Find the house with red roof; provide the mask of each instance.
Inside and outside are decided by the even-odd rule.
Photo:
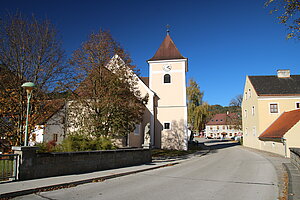
[[[295,147],[300,148],[300,109],[290,111],[282,113],[264,132],[259,136],[259,140],[263,141],[264,150],[283,155],[287,157],[290,157],[290,153],[289,148],[291,147]]]
[[[245,146],[280,154],[289,157],[290,153],[288,148],[293,147],[300,147],[299,109],[300,107],[300,75],[291,75],[289,70],[278,70],[277,75],[269,76],[246,76],[242,106],[243,143]]]
[[[226,138],[231,138],[237,136],[242,136],[242,131],[236,123],[235,123],[240,116],[236,113],[221,113],[223,114],[218,114],[214,115],[212,119],[205,125],[205,137],[208,138],[213,138],[217,139]]]

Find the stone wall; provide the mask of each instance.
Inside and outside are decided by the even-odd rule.
[[[300,148],[290,148],[291,156],[290,155],[291,163],[294,164],[298,169],[299,171],[300,169]]]
[[[150,163],[151,161],[151,153],[149,149],[130,149],[98,151],[73,152],[53,153],[36,153],[37,147],[14,147],[13,149],[16,154],[20,154],[20,157],[18,171],[18,180],[25,180],[48,177],[64,175],[85,173],[103,170],[123,167],[136,165]]]

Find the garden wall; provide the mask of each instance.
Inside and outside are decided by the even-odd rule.
[[[149,149],[131,149],[96,151],[74,152],[36,153],[37,147],[13,147],[14,152],[20,155],[18,170],[18,180],[25,180],[48,177],[64,175],[76,174],[85,173],[109,169],[124,167],[143,164],[150,163],[151,161],[151,153]]]

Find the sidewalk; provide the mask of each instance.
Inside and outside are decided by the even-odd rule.
[[[279,184],[280,196],[286,196],[288,200],[300,200],[300,171],[292,164],[291,163],[289,158],[284,158],[283,156],[269,152],[251,148],[247,147],[242,147],[244,148],[254,152],[256,152],[262,155],[272,163],[276,170],[277,175],[279,179]],[[288,181],[285,180],[285,176],[284,173],[287,173],[288,179]],[[288,189],[287,191],[286,189],[286,185]]]
[[[73,187],[82,184],[94,182],[98,182],[113,178],[119,177],[136,173],[147,171],[164,167],[172,166],[191,158],[195,156],[202,156],[208,153],[210,150],[202,150],[193,154],[186,156],[174,158],[161,159],[153,160],[153,162],[149,164],[121,168],[82,174],[70,175],[53,177],[38,179],[23,181],[0,183],[0,199],[8,198],[30,194],[37,192],[43,191],[60,189],[68,187]]]

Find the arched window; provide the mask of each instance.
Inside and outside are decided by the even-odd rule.
[[[171,76],[169,74],[165,74],[164,77],[164,83],[171,83]]]

